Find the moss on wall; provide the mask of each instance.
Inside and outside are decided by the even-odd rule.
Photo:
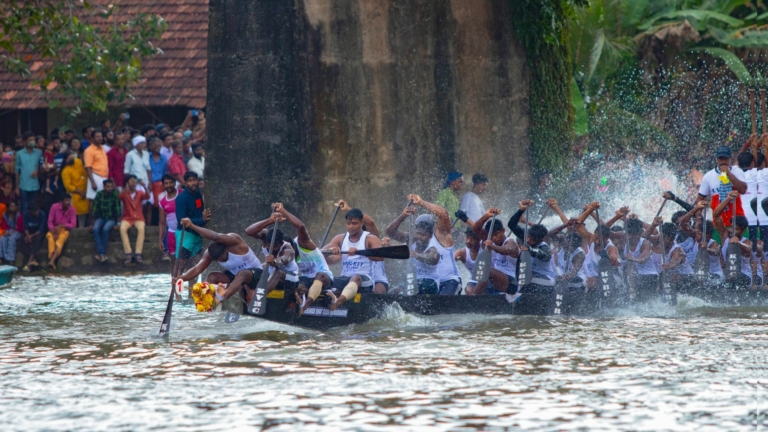
[[[572,74],[572,65],[567,43],[568,33],[567,18],[574,8],[586,4],[586,0],[507,0],[512,11],[513,23],[518,37],[525,46],[530,73],[530,131],[532,147],[532,159],[538,170],[545,170],[557,173],[567,166],[567,160],[573,140],[574,114],[570,96],[570,86]]]

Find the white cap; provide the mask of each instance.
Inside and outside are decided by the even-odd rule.
[[[146,143],[146,139],[145,137],[141,135],[138,135],[132,139],[132,143],[134,147],[139,145],[141,143]]]

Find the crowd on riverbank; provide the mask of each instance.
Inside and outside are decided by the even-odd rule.
[[[108,236],[112,230],[119,230],[127,262],[142,263],[145,226],[160,225],[159,247],[163,248],[167,259],[174,248],[168,245],[166,231],[175,229],[175,218],[169,228],[177,188],[184,188],[186,172],[194,172],[202,181],[204,171],[206,128],[204,113],[193,109],[181,124],[174,127],[162,123],[144,125],[137,129],[125,124],[130,117],[122,113],[113,126],[109,119],[104,119],[98,125],[82,127],[80,135],[66,127],[53,129],[48,137],[28,132],[16,136],[13,144],[2,145],[3,152],[0,170],[0,264],[15,262],[17,247],[21,249],[27,271],[40,265],[35,257],[43,242],[47,242],[49,268],[54,270],[72,229],[86,228],[93,233],[97,247],[96,262],[105,262]],[[135,247],[131,246],[128,230],[133,226],[137,232]]]

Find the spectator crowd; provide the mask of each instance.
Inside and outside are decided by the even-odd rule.
[[[204,112],[189,111],[183,123],[173,128],[165,124],[147,124],[138,129],[123,125],[130,118],[125,114],[120,115],[114,126],[106,118],[97,126],[83,126],[80,137],[73,129],[61,128],[52,130],[48,137],[27,132],[15,137],[14,145],[4,145],[0,175],[0,264],[13,264],[19,247],[24,257],[24,271],[40,265],[35,256],[45,240],[48,250],[47,266],[54,270],[72,229],[86,228],[93,233],[96,244],[95,261],[102,263],[107,262],[107,244],[111,230],[119,230],[126,262],[144,263],[142,256],[146,225],[160,225],[158,244],[167,260],[175,250],[174,233],[176,229],[175,200],[189,178],[203,179],[206,134]],[[135,245],[131,247],[128,230],[135,226],[137,233]]]

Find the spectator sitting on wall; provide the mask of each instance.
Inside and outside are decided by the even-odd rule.
[[[119,194],[120,200],[123,204],[123,210],[122,219],[120,225],[120,233],[125,255],[125,265],[130,263],[135,259],[136,263],[143,264],[143,259],[142,255],[145,231],[145,221],[142,209],[142,203],[150,197],[145,191],[137,189],[138,182],[134,175],[128,174],[126,177],[126,188]],[[130,245],[130,240],[127,231],[131,226],[135,226],[138,232],[135,250],[135,256]]]
[[[94,221],[88,229],[93,232],[95,238],[97,250],[96,260],[101,263],[108,261],[106,254],[110,233],[113,230],[118,228],[117,224],[121,215],[119,197],[114,181],[110,179],[104,180],[103,190],[98,192],[94,200],[93,215]]]
[[[39,209],[37,202],[32,202],[29,207],[28,212],[23,214],[24,228],[24,238],[21,249],[24,257],[28,257],[28,261],[23,270],[29,272],[31,267],[35,266],[39,266],[35,256],[41,245],[46,232],[47,220],[46,213]]]
[[[71,204],[71,195],[66,194],[61,202],[52,205],[48,219],[48,233],[45,235],[48,242],[48,267],[52,270],[57,269],[55,264],[62,252],[64,246],[68,239],[70,231],[76,227],[76,212],[74,208]]]
[[[3,233],[0,237],[0,264],[7,263],[13,265],[16,259],[17,241],[21,238],[24,231],[24,221],[22,216],[18,210],[18,205],[13,201],[9,203],[0,223],[0,228],[3,228]]]

